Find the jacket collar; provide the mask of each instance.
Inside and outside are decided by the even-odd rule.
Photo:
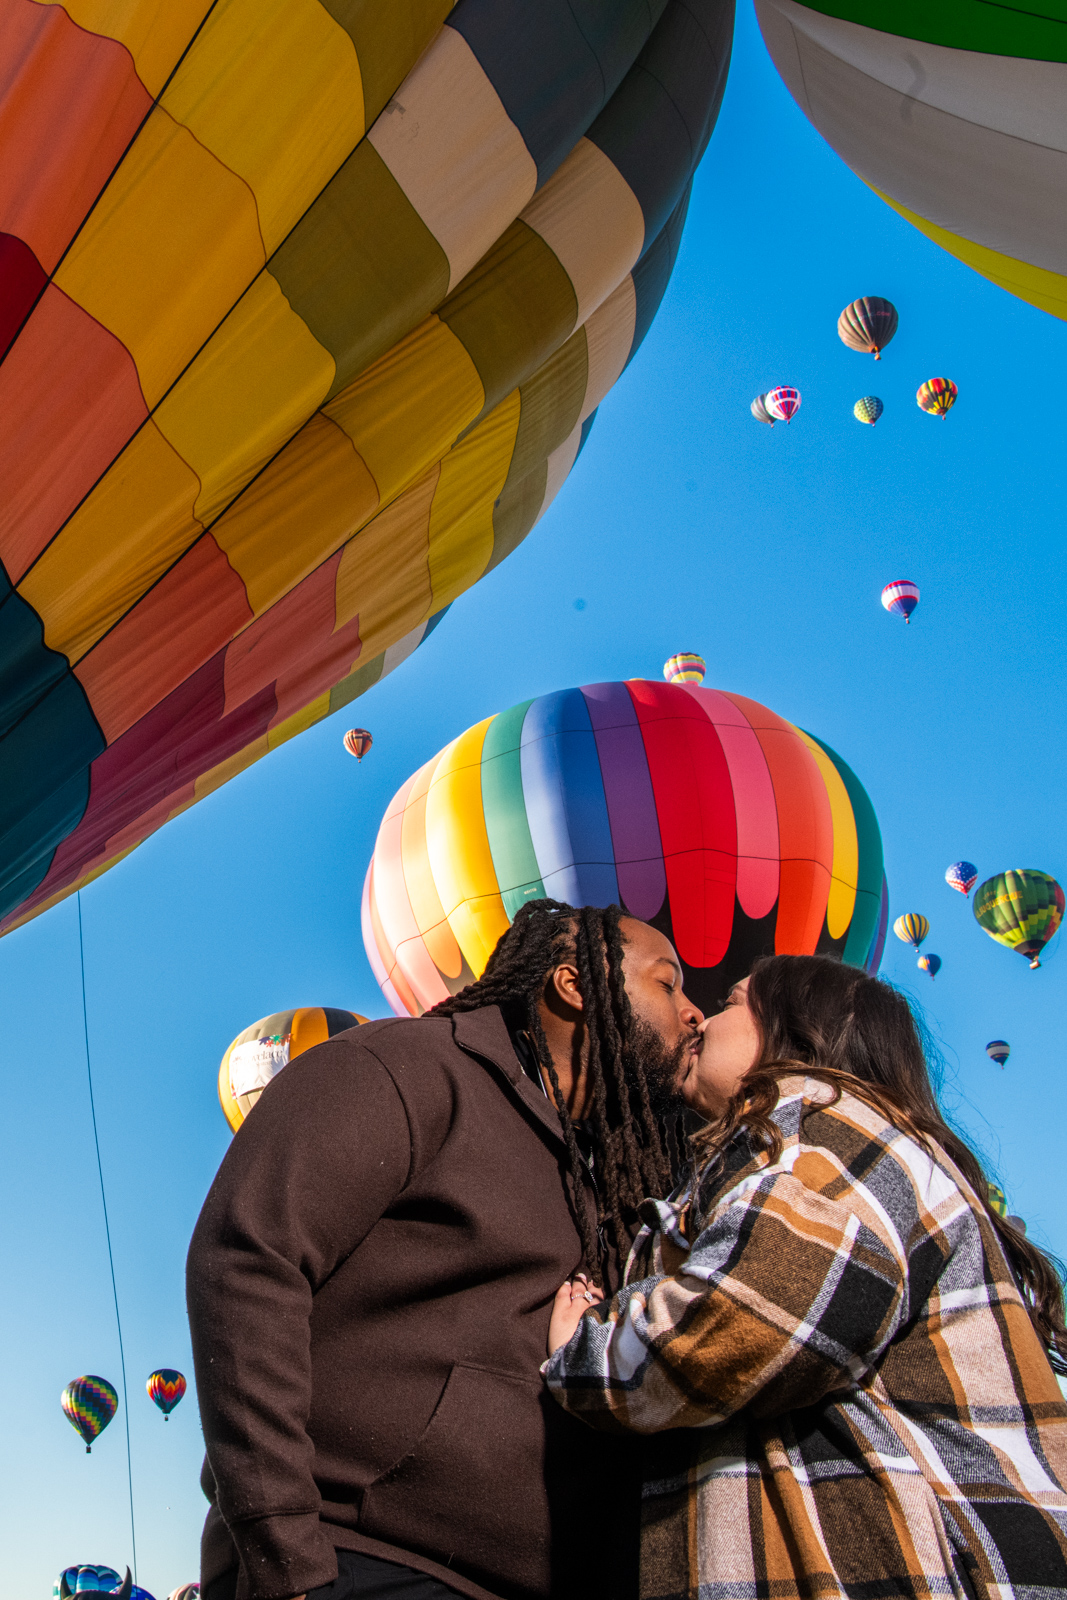
[[[557,1140],[563,1142],[563,1132],[558,1113],[554,1105],[523,1070],[499,1007],[491,1005],[473,1011],[456,1013],[452,1018],[454,1040],[459,1047],[487,1062],[505,1078],[511,1091],[522,1103]]]

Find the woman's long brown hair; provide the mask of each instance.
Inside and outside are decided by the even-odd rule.
[[[1036,1329],[1057,1373],[1067,1373],[1067,1345],[1062,1268],[995,1212],[989,1202],[989,1186],[978,1157],[945,1121],[938,1105],[919,1028],[905,998],[886,983],[857,968],[820,956],[773,956],[757,962],[750,975],[747,997],[761,1036],[761,1051],[722,1118],[693,1135],[692,1148],[701,1166],[713,1161],[742,1128],[775,1161],[782,1151],[782,1132],[770,1118],[778,1100],[780,1079],[800,1070],[831,1085],[838,1096],[847,1090],[871,1104],[893,1125],[925,1145],[936,1144],[950,1157],[974,1191],[1000,1241]]]

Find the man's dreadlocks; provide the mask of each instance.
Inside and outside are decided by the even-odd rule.
[[[588,1266],[600,1281],[600,1255],[586,1209],[582,1204],[582,1162],[575,1131],[548,1048],[539,1008],[549,974],[561,963],[572,961],[577,969],[588,1044],[587,1070],[591,1078],[593,1159],[598,1189],[598,1225],[612,1228],[620,1264],[625,1257],[636,1222],[637,1205],[647,1196],[664,1197],[673,1185],[672,1163],[665,1151],[642,1061],[633,1048],[634,1018],[624,984],[620,906],[578,908],[543,898],[523,905],[494,950],[480,979],[431,1009],[430,1015],[446,1016],[498,1004],[510,1027],[527,1030],[550,1083],[563,1128],[574,1187],[574,1213]]]

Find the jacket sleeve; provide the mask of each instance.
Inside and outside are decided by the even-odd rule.
[[[313,1477],[313,1445],[306,1432],[311,1398],[310,1321],[313,1296],[405,1187],[412,1154],[407,1113],[392,1079],[367,1047],[344,1035],[315,1048],[290,1065],[270,1084],[231,1143],[193,1233],[187,1266],[187,1294],[198,1396],[210,1470],[217,1487],[217,1503],[242,1560],[238,1594],[256,1600],[283,1600],[334,1580],[337,1571],[334,1547],[319,1522],[320,1496]]]
[[[677,1271],[627,1285],[607,1305],[585,1315],[574,1337],[541,1368],[558,1403],[595,1426],[643,1432],[717,1425],[747,1405],[754,1415],[774,1416],[854,1384],[885,1348],[901,1322],[907,1274],[901,1257],[842,1201],[809,1188],[788,1170],[772,1169],[725,1195]]]

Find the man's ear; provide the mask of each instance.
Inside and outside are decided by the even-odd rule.
[[[579,974],[576,966],[568,963],[562,963],[550,973],[547,989],[547,996],[549,1003],[579,1013],[585,1009],[579,985]]]

